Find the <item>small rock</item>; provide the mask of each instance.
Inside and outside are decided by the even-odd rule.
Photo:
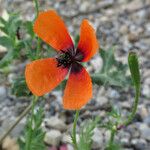
[[[121,25],[120,32],[121,34],[125,34],[128,33],[129,30],[127,25],[123,25],[122,27]]]
[[[15,78],[16,78],[16,74],[14,73],[10,73],[8,76],[8,81],[9,83],[13,83]]]
[[[146,105],[141,105],[143,106],[139,106],[139,111],[142,118],[143,119],[148,116],[148,111],[145,106]]]
[[[81,12],[85,12],[89,7],[89,2],[85,1],[83,1],[80,6],[79,9]]]
[[[139,129],[141,133],[141,137],[145,139],[150,141],[150,127],[147,126],[149,125],[144,124],[140,124],[139,127]]]
[[[8,150],[19,150],[19,147],[16,141],[16,140],[13,139],[9,137],[6,137],[6,138],[3,143],[2,146],[3,149]]]
[[[120,139],[121,144],[125,146],[128,145],[129,145],[129,139],[127,138],[124,138]]]
[[[129,125],[127,128],[127,132],[129,132],[132,138],[139,138],[140,134],[140,133],[137,126],[133,124]]]
[[[150,126],[150,115],[148,116],[144,119],[144,121],[145,123]]]
[[[67,150],[74,150],[73,146],[71,144],[67,144]]]
[[[45,141],[45,143],[50,145],[57,146],[59,145],[62,137],[61,132],[57,130],[52,130],[48,132],[45,134],[44,143]]]
[[[46,127],[56,129],[61,131],[65,131],[67,128],[67,127],[63,121],[56,117],[51,117],[50,119],[46,119],[45,122]]]
[[[72,143],[72,140],[70,135],[64,134],[63,133],[62,139],[62,143]]]
[[[142,94],[147,97],[150,97],[150,86],[146,84],[144,84],[142,90]]]
[[[100,96],[102,97],[98,96],[96,99],[96,100],[98,103],[98,104],[102,106],[103,105],[107,104],[108,102],[108,98],[104,97]]]
[[[108,94],[109,97],[112,98],[116,99],[120,97],[120,93],[119,95],[118,91],[111,89],[109,89]]]
[[[135,33],[130,33],[129,35],[128,33],[128,38],[129,42],[133,43],[137,42],[139,38],[138,37]]]
[[[146,148],[147,142],[143,139],[132,139],[131,141],[131,145],[137,150],[141,150]]]
[[[11,133],[12,136],[15,137],[19,137],[21,132],[22,132],[25,126],[25,122],[23,119],[13,130]],[[9,118],[11,119],[7,119],[2,123],[2,127],[4,131],[8,129],[16,120],[16,118],[14,117]]]
[[[95,128],[94,130],[94,134],[92,138],[93,141],[92,146],[93,149],[97,149],[101,147],[102,147],[103,143],[103,136],[101,132],[98,128]]]
[[[0,101],[4,101],[7,96],[6,88],[4,86],[0,86]]]

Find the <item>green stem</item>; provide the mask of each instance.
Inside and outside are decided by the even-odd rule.
[[[132,122],[133,118],[134,118],[136,113],[139,100],[140,94],[140,88],[136,88],[136,92],[134,102],[131,113],[128,118],[127,121],[126,120],[123,124],[126,126],[130,123]]]
[[[74,149],[77,150],[78,150],[77,142],[76,135],[76,128],[77,122],[79,115],[79,110],[76,110],[76,112],[73,125],[72,138],[74,146]]]
[[[110,150],[111,150],[112,146],[113,148],[114,138],[117,130],[116,126],[114,126],[111,131],[110,139],[108,145],[107,149]]]
[[[40,38],[38,36],[37,42],[37,46],[36,55],[36,59],[39,59],[40,48],[41,42]],[[35,9],[36,13],[35,19],[38,17],[39,13],[39,8],[38,1],[36,0],[34,0],[35,5]]]
[[[109,147],[112,147],[114,140],[115,135],[115,131],[113,129],[111,132],[111,135],[109,143]]]
[[[36,13],[36,19],[38,15],[39,13],[39,8],[38,1],[36,0],[34,0]]]
[[[39,97],[35,96],[32,102],[31,116],[30,127],[30,131],[28,136],[28,140],[25,142],[27,142],[26,145],[25,150],[32,150],[30,148],[31,144],[32,134],[32,129],[33,123],[34,111],[35,105],[38,98]]]

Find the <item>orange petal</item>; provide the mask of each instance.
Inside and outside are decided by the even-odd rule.
[[[42,59],[34,61],[26,66],[25,73],[26,82],[29,88],[34,95],[41,96],[49,92],[57,86],[66,76],[69,70],[61,67],[57,67],[57,60],[54,58],[45,58],[47,59]]]
[[[69,78],[67,82],[67,84],[64,92],[63,103],[65,109],[73,110],[77,110],[79,109],[87,103],[92,97],[92,84],[91,79],[88,73],[85,69],[84,67],[77,63],[76,63],[74,64],[73,64]]]
[[[80,38],[77,49],[77,53],[81,53],[83,56],[81,61],[84,62],[88,61],[97,51],[99,47],[98,40],[97,40],[95,32],[91,25],[89,24],[88,20],[84,19],[82,22],[80,29]]]
[[[59,50],[66,50],[72,48],[73,48],[73,43],[69,34],[63,21],[54,10],[48,10],[50,11],[41,12],[37,18],[34,24],[34,32],[42,39],[47,43],[53,47],[54,49]]]

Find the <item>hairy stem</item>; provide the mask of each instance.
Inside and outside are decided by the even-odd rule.
[[[39,37],[38,37],[37,41],[37,45],[36,56],[37,60],[39,57],[40,49],[41,41]],[[38,1],[36,0],[34,0],[35,5],[35,9],[36,13],[35,19],[38,17],[39,13],[39,8]]]
[[[76,112],[73,125],[72,137],[74,148],[76,150],[78,150],[77,142],[76,135],[76,128],[77,122],[79,115],[79,110],[76,110]]]
[[[114,138],[116,133],[116,127],[115,125],[113,129],[112,127],[110,138],[107,149],[110,150],[111,150],[112,147],[114,142]]]
[[[38,98],[39,97],[35,96],[32,102],[32,108],[31,106],[32,109],[31,114],[30,127],[30,131],[28,137],[28,139],[26,145],[25,150],[30,150],[31,143],[32,133],[33,117],[34,115],[34,110],[36,102]]]
[[[39,13],[39,8],[38,1],[36,0],[34,0],[35,5],[36,17],[36,19]]]
[[[130,123],[131,123],[134,118],[136,113],[139,100],[140,92],[140,90],[138,89],[136,89],[136,93],[134,102],[131,113],[128,118],[127,121],[124,122],[125,127],[126,126]]]

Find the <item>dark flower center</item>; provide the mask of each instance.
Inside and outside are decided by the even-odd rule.
[[[61,66],[65,67],[65,68],[70,66],[72,63],[74,59],[74,58],[71,53],[67,51],[67,52],[62,50],[58,55],[58,57],[56,58],[58,62],[57,67]]]
[[[58,54],[56,58],[58,63],[57,66],[58,67],[63,66],[61,67],[67,68],[65,67],[70,67],[71,64],[76,62],[80,62],[82,60],[83,56],[77,49],[76,53],[74,50],[69,50],[65,51],[61,50],[59,54]]]

